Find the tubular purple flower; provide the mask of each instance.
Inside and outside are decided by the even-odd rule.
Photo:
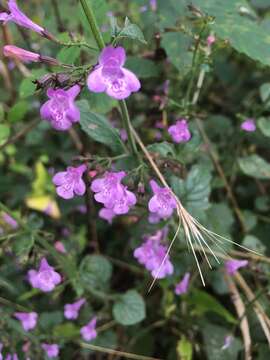
[[[7,45],[3,47],[3,52],[4,56],[17,59],[24,62],[40,62],[40,55],[36,53],[25,50],[20,48],[16,46],[11,45]]]
[[[168,132],[171,136],[174,142],[177,143],[187,142],[190,140],[191,136],[191,134],[188,128],[188,125],[186,120],[185,119],[181,119],[177,121],[175,125],[173,125],[168,128]]]
[[[40,114],[43,119],[50,122],[53,128],[60,131],[65,131],[71,128],[73,124],[80,120],[80,112],[78,108],[75,104],[75,99],[79,94],[81,89],[79,85],[75,85],[68,90],[59,89],[55,90],[53,88],[49,88],[47,92],[49,99],[40,109]]]
[[[99,63],[92,72],[88,75],[87,83],[89,90],[97,93],[102,92],[106,92],[109,96],[119,100],[127,98],[132,92],[136,92],[140,90],[141,85],[138,79],[135,74],[123,67],[126,57],[125,49],[121,47],[116,47],[108,46],[103,49],[99,57]]]
[[[45,258],[43,258],[40,263],[40,267],[39,267],[38,271],[32,269],[28,271],[28,281],[29,281],[33,288],[37,288],[44,292],[48,292],[52,291],[55,287],[57,285],[61,282],[61,278],[60,274],[55,271],[54,272],[54,268],[50,266]]]
[[[86,186],[82,178],[83,174],[86,170],[86,165],[82,165],[78,167],[68,167],[66,171],[55,174],[52,180],[56,187],[56,191],[59,196],[66,200],[73,198],[76,195],[80,196],[84,195],[86,190]]]
[[[97,337],[96,326],[97,319],[95,316],[88,324],[81,328],[80,332],[82,337],[85,341],[90,341],[96,338]]]
[[[185,273],[185,274],[182,280],[176,285],[175,290],[175,294],[177,295],[181,295],[187,293],[189,286],[190,277],[190,273]]]
[[[207,44],[210,48],[216,41],[216,39],[214,35],[209,35],[207,38]]]
[[[42,27],[38,25],[35,23],[24,14],[19,8],[17,4],[16,0],[9,0],[8,5],[9,13],[4,12],[0,13],[0,21],[4,22],[4,24],[10,21],[14,22],[18,25],[36,32],[40,34],[42,36],[46,37],[51,40],[52,36],[47,30],[46,30]]]
[[[36,312],[24,313],[26,312],[16,312],[15,314],[14,312],[14,317],[21,321],[22,326],[26,332],[27,331],[28,331],[35,328],[37,323],[38,315]]]
[[[79,300],[72,304],[66,304],[64,307],[64,315],[67,319],[71,319],[73,320],[78,318],[79,313],[80,309],[84,304],[87,301],[83,298],[81,299],[79,299]]]
[[[255,120],[253,119],[246,119],[241,125],[241,129],[247,132],[252,132],[256,131],[256,127]]]
[[[19,226],[17,221],[12,217],[8,214],[3,212],[2,217],[5,223],[9,225],[12,229],[16,230]]]
[[[49,359],[50,358],[54,358],[58,356],[59,354],[59,348],[58,344],[51,344],[43,343],[41,346],[42,348],[46,353]]]
[[[150,185],[154,194],[154,195],[150,200],[148,204],[148,207],[150,212],[155,214],[159,217],[163,219],[167,219],[168,218],[173,214],[174,210],[177,206],[176,200],[175,199],[170,190],[170,189],[163,187],[163,188],[158,185],[155,180],[151,180]]]
[[[225,269],[228,275],[234,275],[237,271],[239,269],[248,265],[248,261],[246,260],[239,260],[233,259],[225,262]]]

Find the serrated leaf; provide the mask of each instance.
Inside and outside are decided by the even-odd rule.
[[[119,30],[119,28],[116,21],[113,23],[113,26],[112,33],[118,30],[117,35],[114,35],[115,39],[126,38],[139,41],[145,44],[146,44],[146,40],[145,39],[142,31],[139,27],[138,25],[131,23],[127,16],[125,19],[125,23],[123,28]]]
[[[135,290],[130,290],[123,294],[118,301],[114,303],[113,308],[113,315],[115,320],[119,323],[123,325],[133,325],[142,321],[145,317],[145,304],[143,299],[139,293]]]
[[[104,257],[99,255],[90,255],[85,257],[82,261],[80,265],[79,272],[80,279],[83,286],[87,289],[99,289],[103,290],[107,287],[111,277],[112,273],[112,266],[110,262]]]
[[[104,116],[91,112],[88,105],[87,101],[83,100],[76,103],[79,108],[81,113],[81,117],[80,124],[82,128],[87,134],[91,138],[96,141],[108,146],[116,153],[122,153],[125,148],[120,138],[118,130],[113,127]]]
[[[253,155],[238,159],[238,163],[243,173],[249,176],[259,179],[270,179],[270,164],[265,161],[264,159],[259,156],[254,154],[255,155]]]

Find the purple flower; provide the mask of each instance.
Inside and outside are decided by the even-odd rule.
[[[40,60],[40,55],[36,53],[25,50],[16,46],[11,45],[7,45],[3,47],[3,52],[4,56],[13,58],[18,59],[24,62],[39,62]]]
[[[8,214],[7,213],[3,213],[2,217],[5,223],[9,225],[13,230],[14,228],[14,230],[18,228],[18,222],[12,217]]]
[[[222,347],[221,346],[221,350],[225,350],[229,348],[231,345],[233,340],[233,336],[229,335],[227,335],[224,339],[224,343]]]
[[[148,204],[149,211],[157,215],[162,219],[166,219],[172,215],[174,210],[177,206],[177,205],[176,201],[169,188],[161,187],[154,180],[150,180],[150,185],[154,194],[154,195],[150,200]]]
[[[225,269],[228,275],[234,275],[237,271],[239,268],[246,267],[248,265],[248,261],[246,260],[239,260],[233,259],[225,262]]]
[[[182,280],[176,285],[175,290],[175,294],[178,295],[184,294],[187,293],[189,285],[190,277],[190,273],[185,273],[185,274]]]
[[[20,321],[21,321],[22,326],[26,332],[27,331],[35,328],[37,323],[38,315],[36,312],[24,313],[26,312],[17,312],[13,315]]]
[[[40,109],[40,114],[43,119],[50,122],[53,128],[60,131],[65,131],[71,128],[73,124],[80,120],[80,112],[74,101],[80,92],[80,86],[75,85],[68,90],[59,89],[55,90],[53,88],[49,88],[47,92],[49,99]]]
[[[8,3],[8,8],[10,13],[6,13],[4,12],[0,13],[0,21],[2,21],[6,24],[9,20],[15,23],[20,26],[27,28],[36,32],[40,34],[41,35],[46,35],[45,29],[40,26],[36,24],[25,15],[19,8],[16,2],[16,0],[9,0]]]
[[[153,11],[157,11],[157,0],[149,0],[150,6],[152,10]]]
[[[96,193],[94,196],[96,201],[102,203],[105,208],[112,210],[114,214],[119,215],[128,213],[130,207],[134,206],[136,203],[136,196],[131,192],[122,184],[121,185],[121,180],[125,177],[126,173],[122,171],[120,172],[106,172],[103,178],[94,180],[91,185],[91,190]]]
[[[143,7],[142,5],[139,9],[140,12],[143,13],[147,11],[148,9],[148,8],[145,4]]]
[[[161,220],[161,218],[155,213],[150,213],[148,217],[148,222],[151,224],[156,224],[160,222]]]
[[[58,344],[51,344],[43,343],[41,346],[44,351],[46,352],[48,357],[51,358],[57,357],[59,353],[59,348]]]
[[[86,170],[86,165],[82,165],[78,167],[68,167],[65,172],[59,172],[53,177],[52,181],[56,187],[56,191],[58,195],[64,199],[71,199],[76,195],[80,196],[84,195],[86,190],[86,186],[82,178],[83,174]]]
[[[6,358],[4,359],[7,360],[19,360],[18,355],[16,353],[10,354],[11,353],[7,354]]]
[[[122,141],[126,142],[128,139],[127,133],[125,129],[120,129],[120,136]]]
[[[106,92],[110,96],[114,98],[119,100],[127,98],[132,92],[137,92],[140,88],[140,83],[135,74],[123,67],[126,60],[126,56],[124,48],[120,47],[115,48],[111,46],[107,46],[107,47],[103,49],[99,57],[99,63],[95,68],[89,75],[87,82],[89,90],[97,93],[102,92]]]
[[[252,132],[256,131],[256,125],[254,119],[246,119],[241,125],[241,129],[247,132]]]
[[[157,233],[151,236],[146,237],[143,244],[140,247],[136,248],[133,254],[140,264],[145,265],[146,269],[150,271],[153,277],[156,277],[160,279],[172,274],[174,270],[171,262],[168,255],[166,258],[167,248],[167,246],[163,245],[159,242],[164,238],[165,231],[158,231]],[[165,256],[166,257],[165,262],[164,260]]]
[[[115,216],[116,216],[113,210],[111,209],[106,208],[102,208],[101,210],[100,208],[99,214],[98,212],[99,217],[107,221],[108,221],[109,224],[112,224],[112,221]]]
[[[50,266],[45,258],[43,258],[40,263],[40,267],[39,267],[38,271],[32,269],[28,271],[28,279],[33,288],[37,288],[41,290],[41,291],[48,292],[52,291],[55,287],[57,285],[61,282],[61,278],[60,274],[55,271],[54,272],[54,268]]]
[[[82,299],[80,299],[74,303],[72,304],[66,304],[64,307],[64,316],[68,319],[77,319],[77,318],[79,314],[80,309],[85,302],[86,301],[83,297]]]
[[[97,319],[95,316],[88,324],[81,328],[80,332],[82,337],[85,341],[90,341],[96,338],[97,337],[96,326]]]
[[[168,129],[168,131],[172,138],[175,143],[178,143],[187,142],[190,140],[191,136],[191,134],[188,127],[187,121],[185,119],[181,119],[177,121],[175,125],[170,126]]]
[[[56,241],[54,244],[54,248],[59,252],[63,254],[67,253],[67,252],[64,245],[61,241]]]
[[[216,41],[216,39],[214,35],[209,35],[207,38],[207,44],[210,48]]]

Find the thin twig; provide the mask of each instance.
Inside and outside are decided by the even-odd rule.
[[[237,288],[237,287],[231,277],[230,277],[225,274],[225,279],[228,285],[229,291],[230,291],[231,299],[235,307],[237,315],[240,320],[240,328],[241,330],[244,343],[245,355],[245,360],[250,360],[252,359],[251,352],[251,339],[248,321],[246,316],[245,314],[246,312],[244,303]]]

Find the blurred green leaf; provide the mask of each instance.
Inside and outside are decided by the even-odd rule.
[[[87,255],[82,261],[79,268],[79,274],[82,285],[87,289],[99,289],[103,290],[107,288],[112,274],[112,266],[110,262],[104,257],[99,255]]]
[[[23,234],[23,235],[16,237],[14,242],[13,245],[13,250],[17,256],[23,256],[27,257],[29,253],[34,245],[35,241],[35,237],[33,235],[29,234]]]
[[[174,156],[175,154],[174,146],[171,144],[167,142],[163,142],[159,143],[155,143],[148,146],[147,148],[150,152],[157,153],[164,157],[166,157],[170,155]]]
[[[126,62],[125,67],[126,67],[137,75],[137,77],[142,78],[148,78],[157,77],[159,74],[159,69],[157,65],[152,61],[148,59],[141,58],[135,57],[129,57]]]
[[[0,145],[4,143],[8,140],[10,133],[10,129],[8,125],[0,124]]]
[[[270,137],[270,118],[260,118],[258,121],[258,125],[260,129],[265,136]]]
[[[124,27],[120,28],[117,24],[117,20],[113,19],[111,22],[111,35],[116,39],[126,38],[139,41],[145,44],[146,42],[143,33],[139,27],[135,24],[131,23],[127,16],[125,19]]]
[[[258,155],[254,154],[252,155],[238,159],[238,161],[240,168],[244,174],[258,179],[270,179],[270,164],[268,163],[262,158]]]
[[[55,326],[53,330],[53,336],[61,338],[76,338],[79,334],[79,328],[74,325],[74,324],[69,322],[69,323],[60,324]]]
[[[242,245],[261,254],[265,254],[266,250],[266,246],[256,237],[252,235],[246,235],[244,239],[243,240]]]
[[[116,153],[121,153],[125,149],[123,144],[120,138],[118,130],[113,127],[104,116],[94,113],[89,110],[89,106],[86,100],[82,100],[76,103],[80,109],[81,117],[80,124],[82,128],[87,134],[91,138],[96,141],[108,146]]]
[[[57,55],[57,59],[64,64],[74,64],[79,57],[80,55],[81,50],[80,47],[76,46],[71,46],[73,47],[63,47],[59,52]]]
[[[260,86],[260,95],[262,102],[267,102],[265,101],[270,100],[270,83],[265,83]]]
[[[123,325],[133,325],[140,322],[144,319],[146,315],[145,310],[145,304],[143,299],[139,293],[135,290],[129,290],[123,295],[121,295],[119,300],[114,303],[113,308],[113,315],[115,320],[119,323]]]
[[[182,360],[192,360],[192,356],[193,352],[192,347],[192,343],[184,336],[182,336],[181,340],[178,341],[177,346],[177,354],[179,355],[179,359]]]
[[[0,122],[4,120],[5,114],[4,107],[2,103],[0,103]]]
[[[28,102],[22,100],[22,101],[17,102],[9,111],[8,114],[8,121],[12,122],[13,123],[23,120],[29,109],[29,105]]]

